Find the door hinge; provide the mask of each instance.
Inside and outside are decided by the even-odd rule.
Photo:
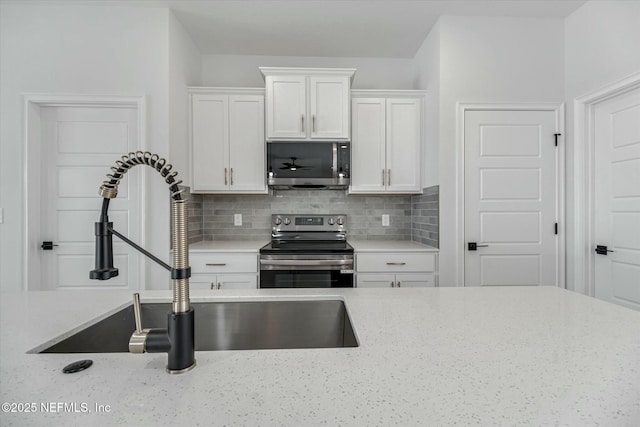
[[[558,224],[556,221],[554,228],[554,234],[557,235],[558,233]]]
[[[558,144],[558,137],[562,135],[561,133],[556,133],[554,134],[555,140],[555,145],[557,148]]]

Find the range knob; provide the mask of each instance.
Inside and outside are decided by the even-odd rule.
[[[276,217],[274,222],[276,226],[277,225],[280,225],[282,223],[282,219],[280,217]]]
[[[284,218],[284,223],[285,225],[289,225],[291,222],[291,220],[287,217]]]
[[[335,222],[333,218],[329,218],[328,220],[328,224],[332,226],[333,224],[334,226],[334,222]]]
[[[342,217],[338,217],[337,222],[338,225],[343,225],[344,223],[344,221]]]

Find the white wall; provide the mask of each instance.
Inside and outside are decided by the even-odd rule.
[[[438,184],[439,164],[438,166],[440,134],[440,77],[440,24],[436,23],[414,57],[415,65],[417,69],[415,88],[426,90],[427,94],[425,102],[425,142],[422,165],[423,165],[422,184],[423,189]]]
[[[590,1],[570,15],[565,21],[565,91],[567,106],[567,129],[565,141],[567,145],[567,177],[572,177],[574,173],[574,144],[582,144],[584,141],[575,141],[573,132],[574,120],[573,102],[576,98],[594,91],[640,70],[640,1]],[[569,226],[567,240],[567,282],[569,288],[588,294],[587,285],[579,271],[574,277],[574,238],[576,230]],[[567,184],[567,216],[572,219],[575,211],[573,202],[574,182],[569,178]],[[596,242],[586,242],[591,245]]]
[[[175,18],[174,14],[170,12],[169,21],[169,102],[170,136],[169,142],[170,158],[175,170],[179,172],[179,178],[184,181],[183,185],[190,185],[189,181],[188,120],[188,105],[187,86],[201,86],[202,77],[202,57],[194,42],[179,21]]]
[[[455,256],[462,253],[464,235],[457,225],[461,217],[456,195],[457,168],[456,145],[456,103],[559,103],[563,101],[564,72],[563,21],[559,19],[495,18],[483,17],[457,17],[445,16],[438,21],[440,62],[438,181],[440,186],[440,282],[442,286],[463,285],[458,274],[463,260]]]
[[[89,6],[72,5],[18,4],[0,4],[0,78],[1,106],[0,205],[5,211],[4,223],[0,225],[0,288],[5,289],[21,289],[23,285],[25,215],[24,206],[25,171],[23,123],[23,93],[69,94],[145,95],[147,99],[147,149],[166,155],[169,151],[169,88],[168,33],[169,13],[168,9]],[[144,222],[147,226],[146,246],[160,257],[169,259],[169,211],[166,184],[155,176],[149,176],[148,215]],[[148,285],[152,288],[168,288],[167,271],[148,263]],[[147,175],[156,174],[149,168]],[[96,197],[97,207],[101,201]]]
[[[264,81],[258,67],[316,67],[339,68],[357,68],[352,86],[355,89],[413,89],[416,76],[416,70],[413,59],[377,58],[310,57],[278,56],[220,55],[203,55],[203,86],[257,87],[264,87]]]

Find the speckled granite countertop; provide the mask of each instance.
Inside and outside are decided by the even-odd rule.
[[[227,253],[231,252],[246,253],[258,253],[259,249],[268,243],[268,240],[260,241],[243,241],[236,240],[232,241],[205,241],[189,244],[189,251],[194,253],[201,252],[218,252]]]
[[[554,425],[592,425],[623,426],[640,425],[640,313],[553,287],[493,287],[489,288],[443,288],[219,291],[207,300],[338,296],[345,300],[360,343],[358,348],[196,352],[198,367],[187,373],[173,376],[165,373],[166,354],[24,354],[30,349],[95,318],[129,304],[130,294],[125,291],[79,291],[2,293],[0,305],[1,329],[1,402],[37,403],[36,413],[0,413],[0,425],[40,425],[249,425],[307,426],[316,425],[500,425],[511,426]],[[42,412],[40,403],[85,403],[91,412]],[[82,358],[92,358],[95,364],[88,370],[70,375],[61,373],[62,366]],[[169,291],[142,292],[142,301],[169,300]],[[211,293],[194,291],[191,298],[196,301]],[[109,412],[95,412],[95,405],[109,405]]]
[[[349,244],[354,247],[355,251],[360,253],[367,252],[438,252],[440,249],[407,240],[353,240],[349,240]]]

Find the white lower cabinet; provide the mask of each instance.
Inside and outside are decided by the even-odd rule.
[[[394,274],[364,273],[359,273],[356,280],[357,286],[362,288],[385,287],[435,287],[435,273],[422,273],[408,274],[404,273]]]
[[[192,269],[192,275],[190,279],[190,289],[197,289],[216,290],[221,289],[255,289],[258,285],[258,255],[254,253],[232,254],[224,254],[217,252],[199,252],[190,255],[190,265]]]
[[[253,289],[257,288],[258,279],[256,274],[250,275],[239,274],[217,275],[193,274],[190,280],[190,289],[208,290],[231,289]]]
[[[381,287],[432,287],[437,286],[437,254],[425,252],[386,252],[384,253],[356,253],[356,287],[366,288]]]

